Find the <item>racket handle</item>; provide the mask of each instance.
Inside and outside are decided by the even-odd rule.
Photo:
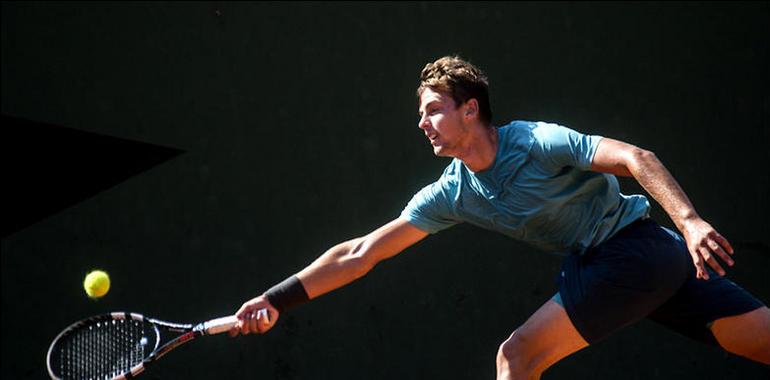
[[[237,317],[233,315],[234,316],[230,316],[214,319],[203,323],[203,330],[206,334],[211,335],[223,333],[229,331],[238,321]]]

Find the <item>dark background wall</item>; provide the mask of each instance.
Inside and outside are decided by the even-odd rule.
[[[51,339],[66,325],[88,315],[127,309],[168,320],[190,322],[233,313],[242,302],[303,267],[333,244],[365,233],[397,216],[414,192],[438,177],[447,160],[434,158],[417,125],[414,90],[423,64],[455,52],[484,68],[489,76],[496,125],[515,119],[554,121],[584,132],[619,138],[655,151],[680,182],[701,214],[736,246],[736,265],[728,275],[765,301],[770,301],[768,195],[768,3],[607,4],[559,3],[267,4],[259,3],[2,3],[2,114],[182,150],[182,154],[2,239],[2,378],[45,378],[44,356]],[[475,227],[461,225],[428,239],[375,269],[368,277],[282,317],[278,326],[265,336],[233,339],[217,337],[178,349],[147,374],[149,378],[372,379],[493,378],[495,353],[499,344],[556,290],[554,281],[561,259]],[[552,379],[696,379],[767,379],[765,367],[683,338],[649,322],[642,322],[555,365],[545,376]],[[98,267],[112,273],[113,289],[98,303],[86,298],[80,286],[85,272]],[[89,163],[68,169],[107,173],[121,158],[93,155]],[[25,162],[5,153],[2,166],[25,169]],[[42,190],[52,197],[72,184],[64,180]],[[39,154],[38,159],[56,161],[67,158],[66,148],[54,157]],[[665,225],[672,224],[656,204],[653,214]],[[624,192],[642,191],[633,181],[623,181]],[[35,204],[36,200],[4,198],[6,203]],[[3,187],[25,186],[6,175]],[[4,150],[14,144],[4,126]]]

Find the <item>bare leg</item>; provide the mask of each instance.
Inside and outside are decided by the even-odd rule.
[[[727,317],[716,320],[711,327],[712,332],[721,346],[726,350],[735,354],[766,364],[770,365],[770,309],[763,307],[750,312],[736,316]]]
[[[581,336],[572,324],[564,308],[553,300],[549,300],[540,308],[500,346],[497,357],[497,380],[528,379],[538,380],[543,371],[563,358],[589,345]]]

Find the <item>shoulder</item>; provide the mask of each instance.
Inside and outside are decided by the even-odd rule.
[[[453,159],[445,169],[441,176],[433,182],[428,184],[419,190],[413,197],[407,206],[407,210],[446,210],[451,202],[460,191],[462,180],[464,166],[460,160]]]
[[[583,169],[589,169],[594,154],[602,137],[598,135],[591,135],[582,133],[565,126],[559,124],[539,121],[532,123],[531,133],[532,143],[531,153],[534,158],[546,161],[558,168],[566,166],[574,166]]]
[[[513,120],[507,124],[497,127],[499,131],[507,133],[518,134],[528,134],[532,132],[532,130],[536,128],[540,122],[527,121],[521,120]]]
[[[457,188],[462,181],[462,178],[467,169],[459,159],[454,158],[445,168],[441,175],[432,185],[447,190]]]
[[[569,128],[559,124],[550,122],[538,121],[530,123],[530,132],[533,145],[545,151],[551,150],[554,147],[569,144],[574,140],[579,140],[583,135]]]
[[[560,137],[569,130],[565,127],[555,123],[540,121],[532,123],[532,136],[534,140],[539,141],[548,141]]]
[[[515,120],[505,125],[498,127],[498,134],[501,147],[506,151],[521,151],[528,152],[531,148],[536,139],[535,131],[538,127],[538,122],[525,121],[519,120]]]

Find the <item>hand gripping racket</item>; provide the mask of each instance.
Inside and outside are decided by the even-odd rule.
[[[52,379],[68,380],[72,379],[107,380],[130,379],[142,373],[149,364],[157,360],[173,349],[200,336],[223,333],[231,329],[239,321],[235,316],[231,316],[210,320],[196,325],[169,323],[134,313],[115,312],[91,317],[77,322],[68,327],[57,336],[48,350],[47,359],[48,370]],[[161,331],[180,334],[161,345]]]

